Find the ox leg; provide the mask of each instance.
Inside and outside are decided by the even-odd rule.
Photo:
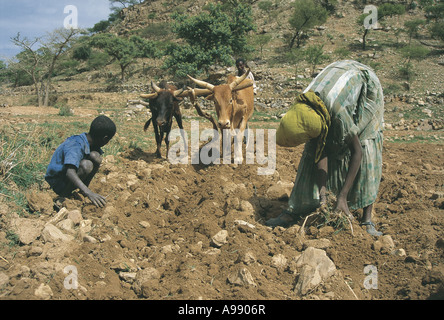
[[[165,130],[165,136],[166,152],[168,158],[169,150],[169,134],[171,130],[172,124],[171,122],[169,125],[168,124]],[[162,136],[163,138],[163,134],[162,132]]]
[[[246,129],[247,127],[248,129],[248,122],[243,120],[240,124],[240,126],[235,136],[234,155],[234,163],[239,164],[243,163],[243,151],[242,153],[243,147],[244,136]]]
[[[159,158],[161,158],[161,153],[160,148],[161,150],[161,144],[162,138],[159,132],[158,126],[154,120],[153,123],[153,124],[155,135],[157,147],[156,152],[156,156]],[[163,137],[163,132],[162,135]]]
[[[242,164],[243,160],[243,154],[242,149],[244,130],[239,130],[235,136],[234,139],[235,139],[234,148],[234,163],[237,164]]]
[[[184,150],[186,151],[188,150],[187,141],[185,134],[184,128],[183,127],[182,116],[180,112],[180,111],[176,113],[175,112],[174,116],[179,127],[181,131],[181,135],[184,142]]]

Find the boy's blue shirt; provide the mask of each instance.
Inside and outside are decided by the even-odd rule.
[[[45,179],[54,190],[57,193],[61,191],[67,183],[66,178],[66,165],[73,165],[78,169],[81,161],[87,158],[91,152],[89,142],[88,142],[86,133],[82,133],[82,134],[69,137],[57,148],[52,157],[46,172]],[[99,153],[102,154],[103,152],[100,148]]]

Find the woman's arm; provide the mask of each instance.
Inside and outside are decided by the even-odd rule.
[[[317,164],[317,170],[316,174],[318,189],[319,187],[320,204],[321,206],[327,203],[326,195],[326,185],[328,173],[328,159],[325,155],[325,157],[321,158]]]
[[[347,201],[347,197],[351,187],[352,187],[353,183],[360,168],[362,157],[362,149],[361,144],[357,135],[354,135],[349,141],[348,145],[350,149],[351,153],[351,158],[348,171],[346,177],[346,179],[340,192],[338,196],[337,201],[336,209],[344,211],[347,215],[351,216],[348,206]]]

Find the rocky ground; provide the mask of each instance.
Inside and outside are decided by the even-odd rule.
[[[444,232],[443,99],[442,56],[434,55],[417,63],[418,77],[406,88],[397,71],[402,61],[393,46],[380,44],[393,35],[387,30],[371,33],[368,51],[352,50],[347,58],[362,59],[374,66],[386,92],[386,120],[384,137],[383,174],[379,196],[374,209],[375,222],[384,235],[378,238],[368,235],[357,222],[340,219],[326,220],[322,212],[289,228],[268,228],[263,223],[284,209],[296,175],[302,147],[291,149],[277,147],[276,169],[273,175],[257,175],[259,165],[173,165],[165,159],[154,158],[153,135],[143,135],[148,144],[134,145],[115,155],[108,155],[91,188],[106,196],[109,204],[103,209],[96,208],[80,195],[60,201],[47,187],[31,189],[27,194],[27,205],[34,214],[17,213],[16,205],[6,196],[0,195],[0,298],[4,300],[31,299],[109,300],[113,299],[186,300],[190,299],[265,300],[420,300],[444,298]],[[58,107],[38,108],[29,105],[33,88],[2,88],[0,106],[0,128],[14,129],[18,125],[73,121],[89,123],[97,113],[112,107],[115,117],[124,118],[127,124],[140,127],[140,136],[147,116],[145,109],[127,102],[148,89],[146,75],[138,74],[122,87],[108,87],[102,71],[53,83],[58,104],[70,106],[75,118],[60,117]],[[253,129],[276,129],[279,119],[293,101],[296,94],[311,81],[312,75],[307,65],[300,66],[297,72],[291,63],[268,63],[258,58],[250,63],[259,85]],[[321,43],[332,60],[336,48],[359,44],[359,34],[354,22],[359,10],[344,4],[336,16],[311,34],[311,43]],[[135,29],[139,15],[170,10],[154,0],[153,6],[128,12],[122,32]],[[191,120],[196,119],[195,112],[185,100],[183,107],[185,129],[189,130]],[[270,47],[265,50],[267,56],[276,55],[277,48],[283,48],[281,38],[275,37]],[[118,141],[137,139],[123,128]],[[277,28],[274,24],[262,24],[261,31],[270,32]],[[213,73],[223,77],[234,69],[215,69]],[[393,19],[390,25],[392,29],[403,24]],[[10,244],[11,234],[17,235],[14,246]],[[283,9],[281,21],[288,19]],[[354,213],[357,221],[360,215],[359,211]]]
[[[374,215],[377,228],[384,232],[384,236],[375,238],[367,234],[355,221],[338,229],[334,220],[329,223],[302,221],[289,228],[269,228],[264,225],[265,220],[278,214],[285,206],[295,178],[302,148],[290,149],[278,147],[276,171],[271,175],[258,176],[257,169],[265,165],[174,165],[164,159],[154,158],[154,150],[131,149],[114,156],[107,156],[100,172],[91,187],[107,197],[108,203],[104,209],[96,208],[80,195],[61,201],[47,188],[30,190],[27,199],[30,210],[41,213],[37,215],[17,215],[5,197],[0,198],[0,244],[0,294],[3,299],[172,299],[257,299],[262,300],[348,299],[443,299],[443,222],[444,196],[442,183],[444,174],[442,141],[427,143],[401,140],[420,134],[438,135],[443,131],[398,130],[394,128],[386,131],[383,177]],[[27,108],[5,107],[1,114],[15,115],[21,121],[44,121],[45,117],[22,117]],[[19,245],[10,247],[6,237],[9,229],[19,237]],[[253,126],[277,127],[277,123],[262,122]],[[377,273],[370,274],[366,268],[376,268]],[[74,289],[73,275],[79,281]],[[354,214],[359,220],[360,211]]]

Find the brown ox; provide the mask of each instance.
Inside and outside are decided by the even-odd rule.
[[[233,75],[229,76],[226,84],[216,86],[206,82],[188,76],[191,80],[199,86],[206,89],[194,89],[194,95],[207,95],[206,99],[214,102],[218,119],[217,123],[221,131],[225,129],[229,129],[232,136],[236,136],[237,142],[237,148],[234,149],[235,163],[241,163],[243,158],[242,155],[242,142],[244,133],[248,126],[248,122],[254,111],[254,100],[253,81],[246,78],[250,71],[249,69],[240,78]]]

